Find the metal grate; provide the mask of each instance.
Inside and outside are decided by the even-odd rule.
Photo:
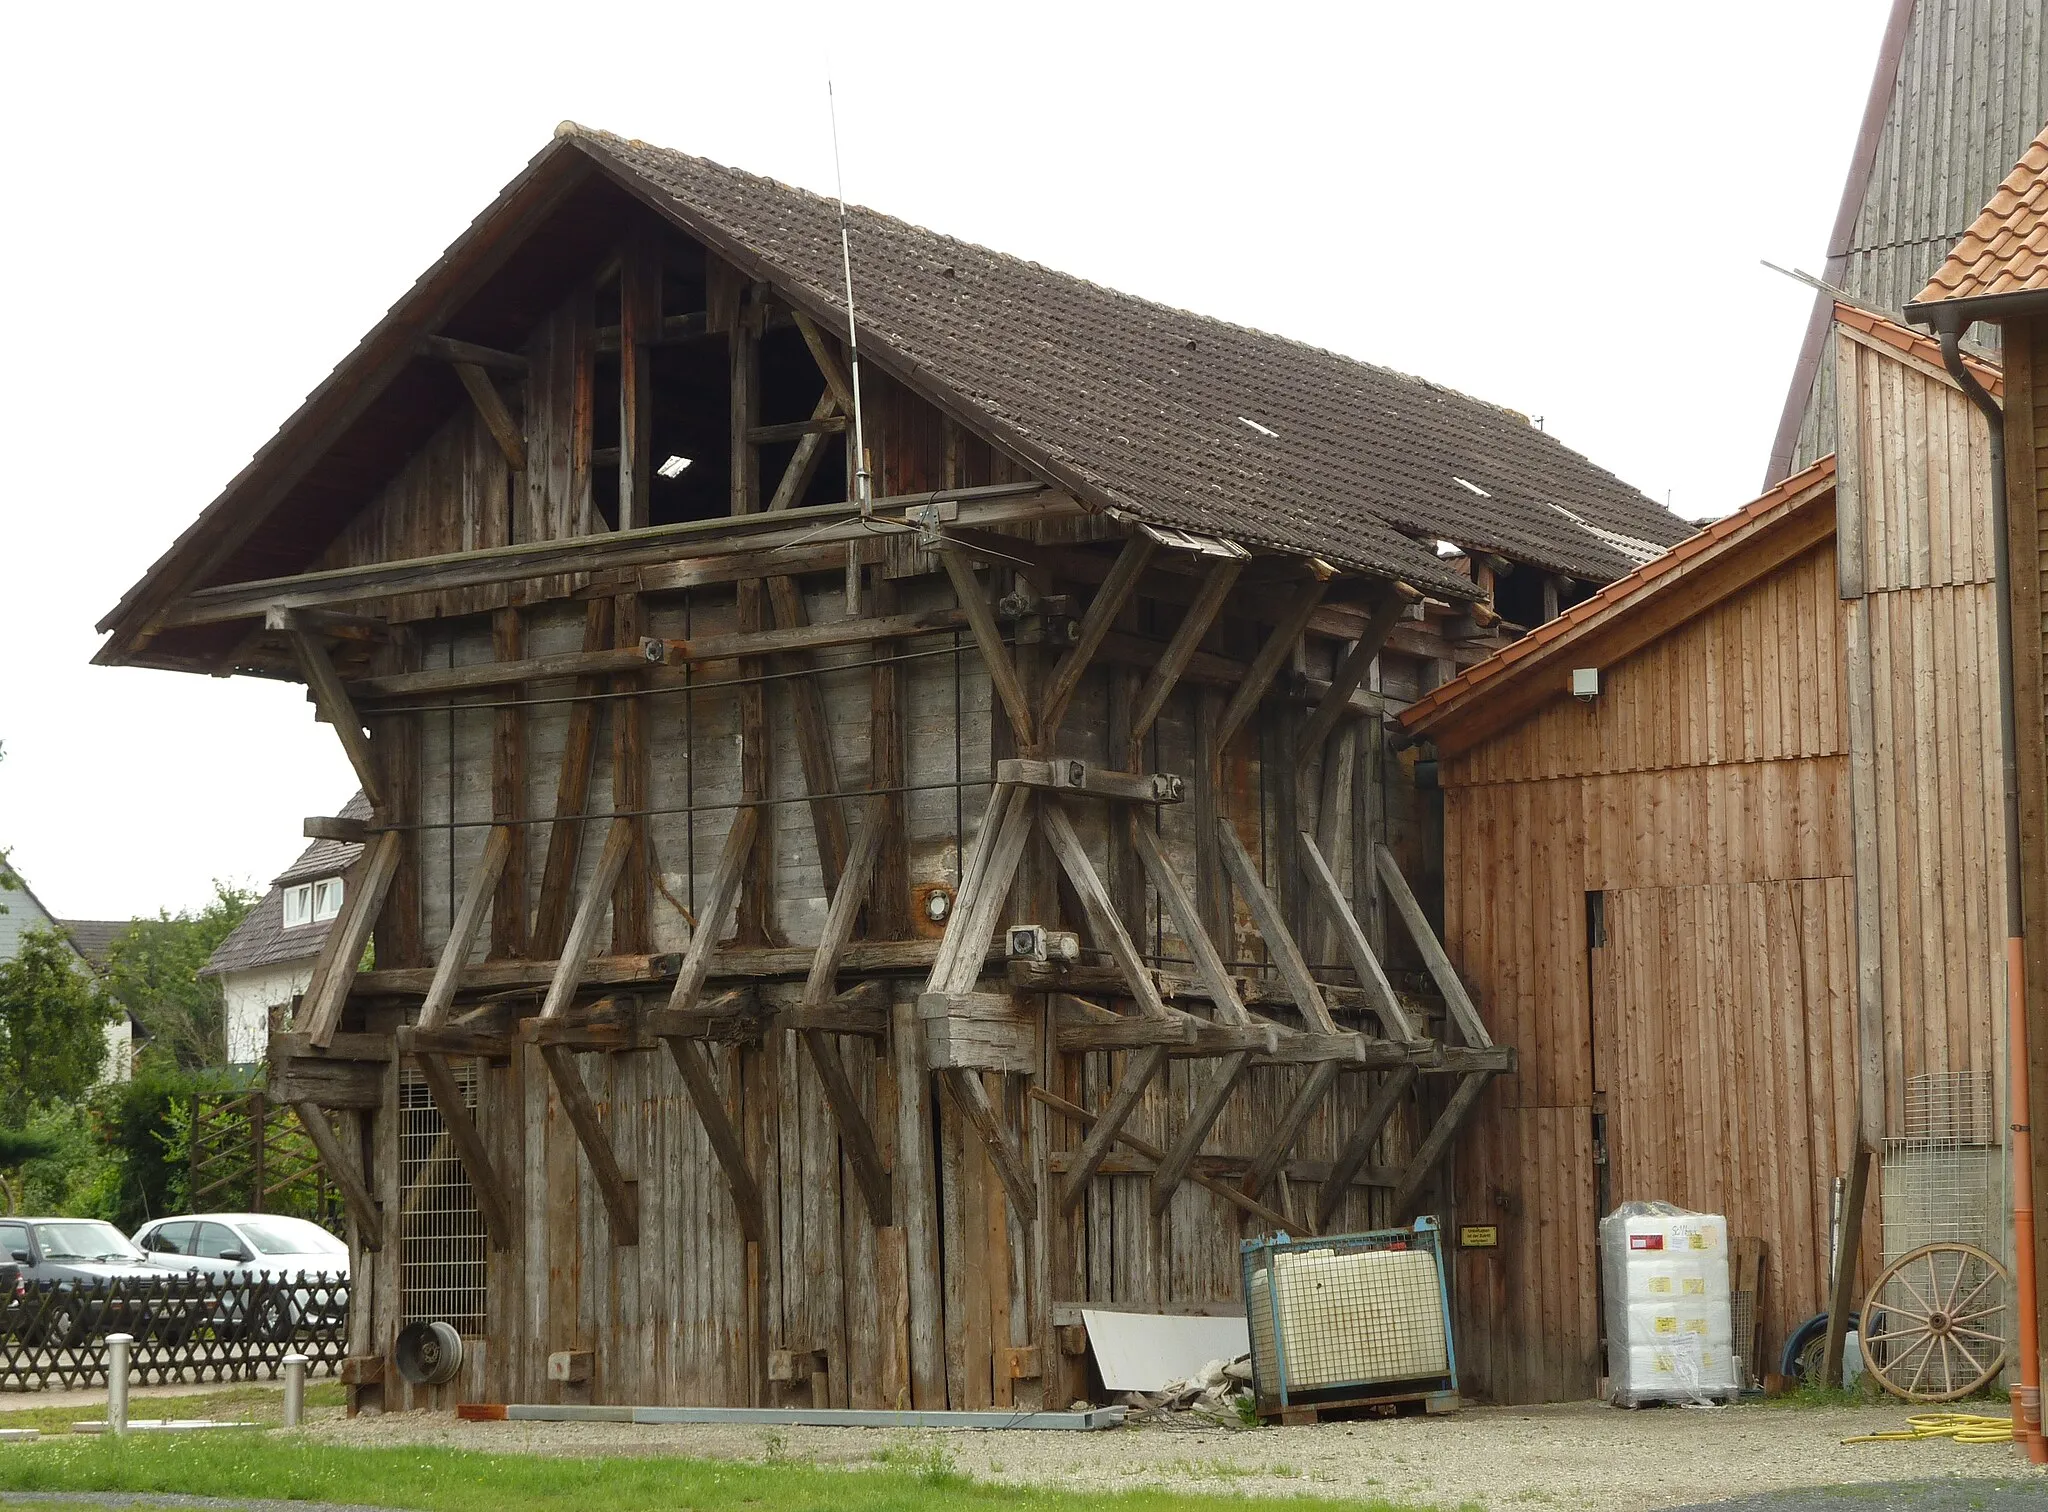
[[[1309,1395],[1385,1386],[1456,1389],[1439,1240],[1433,1221],[1425,1218],[1411,1228],[1298,1241],[1282,1238],[1247,1241],[1243,1246],[1245,1291],[1252,1348],[1255,1391],[1262,1409]]]
[[[488,1245],[485,1227],[470,1183],[422,1074],[409,1068],[401,1073],[399,1093],[401,1190],[400,1241],[401,1286],[405,1321],[446,1321],[466,1336],[485,1332]],[[476,1073],[473,1065],[453,1068],[467,1108],[476,1107]]]
[[[1998,1254],[2003,1248],[2000,1151],[1994,1144],[1994,1098],[1991,1074],[1985,1071],[1916,1074],[1906,1080],[1904,1136],[1886,1140],[1883,1167],[1881,1216],[1884,1257],[1887,1264],[1923,1245],[1941,1242],[1972,1244]]]

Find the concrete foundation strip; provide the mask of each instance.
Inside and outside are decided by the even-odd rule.
[[[1127,1410],[1120,1405],[1081,1411],[919,1411],[689,1407],[648,1407],[560,1404],[461,1404],[456,1411],[460,1419],[472,1421],[623,1422],[643,1425],[678,1424],[997,1430],[1086,1431],[1121,1427]]]

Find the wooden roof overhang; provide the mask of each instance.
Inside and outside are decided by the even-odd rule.
[[[96,626],[107,637],[94,662],[219,673],[260,614],[253,602],[305,572],[328,540],[467,397],[448,363],[429,343],[451,340],[499,350],[519,348],[532,325],[571,284],[610,254],[631,217],[649,208],[843,341],[847,334],[843,311],[609,154],[602,141],[566,125],[455,241]],[[861,357],[981,436],[1038,478],[1056,502],[1139,524],[1128,508],[1047,448],[980,413],[976,406],[863,329]],[[591,537],[535,544],[556,556],[625,549],[633,560],[678,560],[693,549],[659,539],[663,528],[621,537]],[[1447,577],[1425,584],[1432,596],[1451,602],[1480,597]],[[203,607],[207,598],[236,600],[238,615],[226,618]],[[474,581],[502,580],[510,574],[479,560]],[[458,558],[438,558],[420,567],[462,575]],[[734,520],[734,532],[760,528]]]
[[[1440,756],[1456,756],[1505,733],[1546,704],[1569,695],[1572,668],[1609,665],[1650,644],[1835,534],[1835,458],[1830,455],[1546,624],[1429,693],[1399,716],[1409,734],[1433,741]]]

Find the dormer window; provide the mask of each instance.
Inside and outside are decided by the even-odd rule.
[[[337,916],[342,905],[344,885],[342,878],[336,877],[285,887],[283,899],[283,928],[294,928],[330,920]]]

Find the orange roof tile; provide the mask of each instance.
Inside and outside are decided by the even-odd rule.
[[[1924,333],[1901,325],[1869,311],[1837,301],[1833,309],[1836,324],[1849,327],[1937,369],[1946,370],[1939,341]],[[1966,352],[1962,356],[1966,366],[1994,397],[2003,397],[2003,375],[2001,365]]]
[[[1682,575],[1680,570],[1727,551],[1739,551],[1762,531],[1806,507],[1832,497],[1837,462],[1832,453],[1735,512],[1707,526],[1699,532],[1425,695],[1399,715],[1400,723],[1409,731],[1428,736],[1453,719],[1455,712],[1478,700],[1479,694],[1516,682],[1586,635],[1604,629],[1619,616]]]
[[[1916,299],[1916,304],[1999,295],[2048,291],[2048,128],[2043,129]]]

